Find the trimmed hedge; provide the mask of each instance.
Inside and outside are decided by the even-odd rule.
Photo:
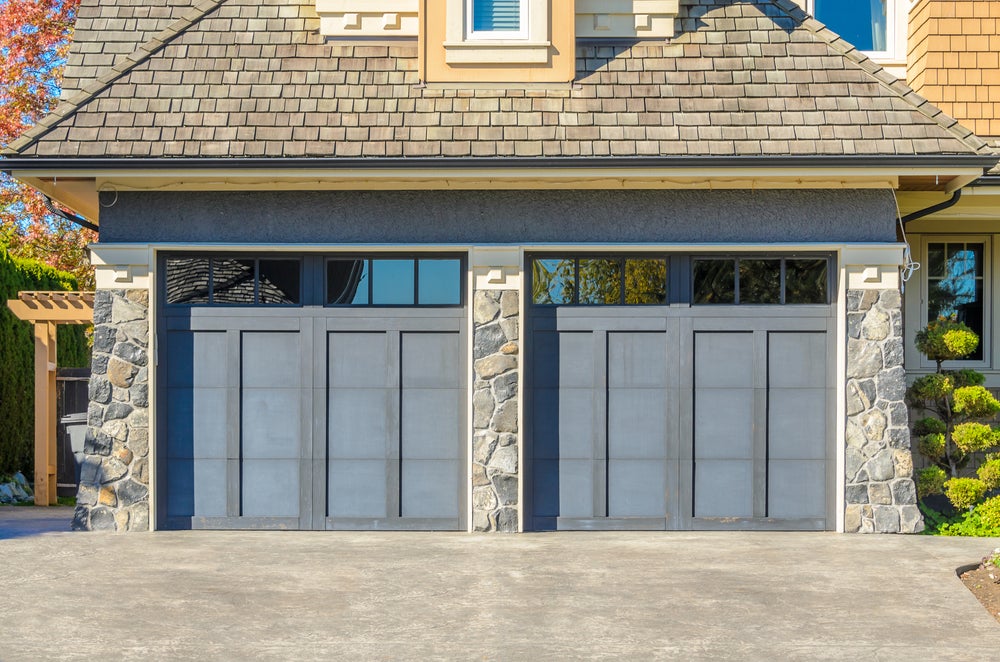
[[[32,325],[16,318],[6,305],[8,299],[16,298],[18,291],[47,290],[77,290],[77,282],[73,276],[35,261],[18,259],[10,256],[4,247],[0,246],[0,475],[21,471],[27,476],[33,476],[34,416],[34,345]],[[84,326],[61,324],[58,328],[58,366],[63,367],[89,367],[90,354]]]

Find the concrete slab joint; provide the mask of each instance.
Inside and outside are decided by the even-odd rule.
[[[893,289],[847,289],[847,333],[845,467],[845,531],[851,533],[916,533],[923,530],[924,524],[918,507],[914,482],[907,407],[904,400],[906,386],[903,364],[902,316],[900,291]]]
[[[474,531],[518,532],[519,483],[520,479],[518,402],[519,398],[519,292],[511,290],[478,290],[473,296],[473,343],[474,375],[473,415],[472,519]]]
[[[145,531],[149,529],[149,381],[148,377],[149,317],[149,292],[141,289],[98,289],[95,296],[94,313],[94,338],[87,433],[76,510],[72,525],[74,530]]]

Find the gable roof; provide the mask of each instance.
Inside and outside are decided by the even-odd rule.
[[[123,157],[473,157],[881,155],[990,155],[989,146],[789,1],[689,0],[683,4],[677,37],[668,44],[580,45],[577,55],[578,77],[571,89],[434,89],[417,80],[417,45],[353,46],[328,43],[319,33],[313,0],[177,0],[161,17],[129,15],[146,39],[127,55],[118,53],[126,41],[104,40],[99,19],[80,31],[66,76],[71,89],[54,111],[3,152],[7,156],[76,158]],[[94,79],[86,54],[98,52],[115,62]],[[98,5],[105,12],[108,4],[85,0],[81,15]]]

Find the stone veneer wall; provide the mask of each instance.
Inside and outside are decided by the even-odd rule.
[[[518,528],[518,496],[519,476],[518,457],[519,437],[518,433],[519,295],[517,291],[475,291],[473,305],[473,342],[474,376],[473,413],[473,473],[472,477],[473,527],[475,531],[517,532]]]
[[[148,345],[149,337],[149,296],[146,290],[97,290],[94,305],[94,339],[87,433],[73,528],[77,530],[144,531],[149,530],[149,413]]]
[[[903,360],[901,297],[897,289],[849,290],[847,294],[847,369],[846,402],[847,409],[845,466],[846,470],[845,531],[867,533],[914,533],[923,530],[923,521],[918,508],[914,480],[907,405],[904,401],[906,387]]]

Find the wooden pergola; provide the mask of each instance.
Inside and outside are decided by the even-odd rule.
[[[57,504],[56,457],[57,404],[56,378],[57,358],[57,340],[56,332],[58,324],[91,324],[93,319],[94,292],[73,292],[51,291],[47,292],[18,292],[18,299],[7,300],[7,306],[19,319],[33,323],[35,343],[35,403],[34,407],[35,439],[34,496],[36,505],[53,505]]]

